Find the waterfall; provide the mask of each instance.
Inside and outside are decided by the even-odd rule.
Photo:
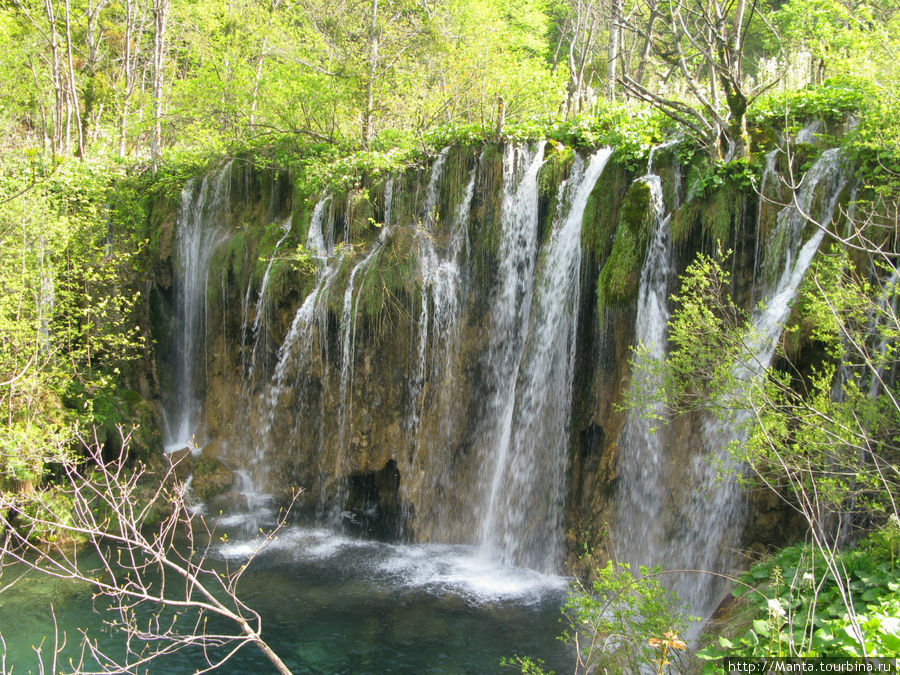
[[[251,403],[261,409],[262,425],[250,430],[255,447],[250,462],[255,470],[265,472],[268,466],[268,458],[272,451],[272,432],[276,422],[277,407],[286,390],[292,386],[312,355],[314,332],[320,323],[324,320],[322,302],[339,268],[340,260],[335,261],[328,258],[328,251],[323,232],[323,222],[328,219],[329,231],[333,226],[330,209],[331,195],[326,195],[315,204],[307,234],[306,247],[315,253],[319,265],[315,285],[295,313],[290,327],[278,351],[275,368],[269,383],[259,398]]]
[[[839,149],[831,149],[824,152],[811,168],[807,171],[794,195],[794,203],[783,208],[778,214],[777,225],[767,243],[767,248],[772,252],[767,260],[767,272],[774,280],[765,292],[766,308],[753,316],[754,336],[753,358],[747,367],[754,374],[767,368],[774,352],[775,343],[788,316],[791,302],[829,226],[840,195],[847,182],[841,163],[842,159]],[[801,246],[803,232],[810,224],[810,219],[815,219],[814,231]],[[816,197],[821,199],[820,209],[814,209]]]
[[[499,246],[499,287],[492,299],[490,342],[483,374],[489,395],[484,416],[486,428],[480,436],[485,445],[484,467],[481,472],[482,481],[488,481],[480,488],[481,502],[477,507],[476,521],[481,523],[481,540],[485,548],[493,549],[497,536],[501,490],[506,469],[519,360],[530,310],[534,267],[537,249],[538,201],[537,173],[543,161],[544,142],[531,151],[510,145],[505,148],[503,160],[503,198],[501,210],[501,240]]]
[[[536,225],[536,203],[534,179],[541,152],[539,148],[509,205],[505,244],[506,264],[502,301],[519,303],[495,308],[507,322],[506,333],[512,337],[497,371],[507,376],[500,429],[491,460],[491,480],[482,509],[481,547],[504,563],[522,565],[545,571],[556,571],[562,556],[562,522],[578,307],[581,258],[581,227],[586,202],[612,151],[605,149],[596,152],[586,166],[577,156],[568,178],[560,187],[558,205],[549,239],[534,274],[524,266],[519,254],[533,255],[537,243],[533,238]]]
[[[266,307],[266,296],[271,268],[276,258],[276,254],[290,233],[293,219],[289,216],[279,226],[282,232],[280,239],[276,242],[271,256],[264,271],[256,301],[254,318],[248,329],[248,320],[247,309],[243,310],[243,320],[242,339],[249,333],[253,338],[253,345],[250,354],[249,363],[245,368],[248,374],[245,380],[252,383],[254,373],[257,363],[257,356],[260,339],[260,324],[261,318],[265,317]],[[244,302],[246,307],[249,303],[250,286],[252,283],[252,274]]]
[[[202,422],[203,399],[206,333],[206,299],[209,265],[216,248],[223,242],[227,234],[226,219],[230,198],[231,166],[231,162],[200,180],[192,179],[183,190],[176,225],[175,284],[175,315],[179,331],[176,338],[174,367],[175,383],[174,398],[164,411],[164,445],[167,451],[202,445],[205,433]]]
[[[354,361],[354,342],[359,298],[354,296],[357,275],[365,271],[380,252],[389,233],[389,229],[386,225],[382,230],[378,241],[364,258],[352,268],[342,299],[341,330],[341,347],[340,406],[338,418],[339,430],[338,448],[343,451],[347,449],[350,433],[350,422],[352,410],[352,392]],[[344,456],[345,452],[340,452],[338,456]]]
[[[666,559],[666,549],[669,538],[664,526],[664,497],[666,493],[666,445],[654,426],[654,419],[662,416],[665,412],[659,403],[653,403],[651,410],[631,411],[624,426],[620,443],[621,453],[618,473],[620,482],[617,492],[615,528],[617,557],[635,567],[641,564],[662,564]],[[667,301],[673,269],[669,232],[669,216],[665,208],[660,177],[652,173],[652,153],[647,175],[640,179],[649,188],[654,216],[654,229],[641,273],[635,323],[635,344],[639,347],[638,364],[648,361],[662,362],[666,355],[666,327],[669,317]],[[654,386],[651,376],[638,367],[635,371],[633,387],[641,391],[651,391]]]
[[[555,572],[563,556],[563,514],[567,488],[581,280],[582,223],[587,202],[612,153],[607,148],[586,159],[575,155],[567,176],[543,206],[538,187],[546,144],[504,145],[502,157],[485,152],[478,158],[445,148],[413,189],[395,177],[384,182],[381,232],[364,225],[361,239],[334,247],[357,217],[380,213],[367,193],[355,191],[353,212],[342,196],[323,195],[313,207],[305,245],[318,267],[307,296],[282,295],[280,307],[294,302],[295,314],[266,321],[271,260],[256,287],[251,281],[235,292],[242,327],[216,315],[214,331],[233,331],[245,349],[221,351],[215,377],[232,365],[251,381],[243,389],[236,427],[245,424],[247,445],[229,450],[258,493],[295,481],[307,488],[307,512],[334,525],[346,517],[377,518],[376,505],[420,540],[470,544],[498,563]],[[667,433],[654,434],[649,421],[631,414],[619,435],[615,536],[619,556],[634,563],[725,570],[738,540],[743,509],[736,484],[716,481],[714,464],[728,463],[727,447],[738,435],[697,418],[691,443],[673,443]],[[185,187],[179,221],[177,288],[179,294],[179,400],[166,410],[177,445],[201,434],[206,288],[211,256],[226,234],[227,168]],[[827,225],[845,180],[835,152],[826,152],[808,172],[794,195],[795,204],[779,211],[755,285],[767,301],[753,316],[753,357],[735,367],[737,375],[752,379],[767,366],[793,297],[825,233],[807,223],[809,212]],[[650,195],[650,234],[639,283],[634,332],[646,358],[662,361],[666,353],[667,300],[674,277],[674,256],[661,178],[652,170],[656,147],[641,182]],[[716,588],[693,578],[673,585],[698,613],[715,601]],[[285,336],[271,363],[259,345],[267,326],[282,326]],[[285,244],[292,224],[287,219],[278,235],[275,251]],[[763,183],[774,184],[774,155]],[[470,236],[484,248],[469,254]],[[634,386],[654,386],[639,373]],[[379,296],[380,306],[366,306],[370,295]],[[231,284],[230,270],[214,283]],[[218,379],[211,391],[225,398]],[[232,410],[218,398],[214,410]],[[461,182],[448,187],[448,175]]]
[[[662,433],[653,433],[649,422],[633,413],[629,416],[620,443],[620,486],[617,493],[616,544],[620,557],[633,564],[662,565],[668,569],[728,571],[734,564],[744,517],[743,497],[737,482],[739,467],[728,452],[733,443],[742,441],[741,424],[749,413],[743,411],[726,425],[706,418],[693,448],[670,447]],[[806,174],[794,195],[794,203],[778,211],[777,224],[767,244],[766,275],[773,280],[764,289],[761,307],[752,314],[748,358],[734,365],[735,379],[748,385],[771,364],[776,342],[790,311],[790,305],[832,218],[838,198],[846,183],[838,151],[826,151]],[[668,315],[665,305],[668,258],[658,236],[666,219],[657,217],[657,230],[642,272],[636,323],[636,341],[644,346],[646,358],[661,359],[665,356],[664,330]],[[723,584],[709,575],[692,573],[667,577],[670,586],[695,615],[709,616],[717,605]],[[804,240],[803,233],[809,225],[809,217],[816,217],[820,225]],[[746,392],[736,391],[731,394],[741,406],[746,400]],[[659,409],[650,412],[660,417],[666,411]],[[657,190],[651,182],[651,195]]]
[[[410,397],[412,409],[410,427],[417,430],[421,412],[420,395],[424,387],[426,376],[426,362],[432,310],[446,316],[455,314],[457,303],[456,291],[458,283],[459,271],[455,260],[442,261],[435,248],[434,231],[437,214],[436,210],[440,183],[449,148],[441,150],[432,168],[421,216],[421,227],[416,228],[416,236],[419,265],[420,286],[422,290],[421,304],[418,322],[418,344],[416,369],[412,379]]]
[[[791,304],[832,219],[837,201],[847,182],[838,150],[827,150],[806,173],[794,195],[794,203],[779,211],[775,230],[770,241],[785,240],[782,251],[769,249],[781,260],[780,270],[751,317],[751,330],[748,338],[749,358],[734,365],[734,372],[741,387],[751,386],[751,381],[760,377],[771,364],[777,341],[789,316]],[[736,476],[741,471],[728,451],[732,443],[743,441],[742,424],[749,416],[749,411],[741,410],[727,427],[711,419],[704,420],[703,439],[708,456],[697,455],[693,460],[693,486],[717,486],[704,495],[699,488],[694,490],[686,512],[684,536],[671,542],[669,556],[675,555],[673,549],[690,545],[692,553],[686,562],[690,569],[727,570],[733,566],[745,515],[742,494]],[[697,611],[707,615],[714,611],[723,584],[716,582],[698,584],[695,580],[682,582],[677,590],[681,598]],[[803,232],[810,224],[810,217],[818,222],[804,242]],[[747,400],[747,395],[740,391],[732,394],[740,404]],[[818,209],[813,207],[819,197]],[[722,468],[731,469],[723,475]]]

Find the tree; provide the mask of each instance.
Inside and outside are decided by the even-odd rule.
[[[150,147],[152,167],[153,173],[157,170],[162,147],[162,129],[163,103],[165,78],[166,32],[170,4],[169,0],[153,0],[152,12],[154,25],[153,40],[152,98],[153,102],[153,126]]]
[[[745,65],[748,36],[755,30],[763,30],[773,35],[777,53],[779,44],[768,17],[763,14],[758,4],[740,0],[676,0],[663,5],[657,21],[656,15],[659,5],[652,5],[649,27],[622,19],[626,30],[641,36],[657,58],[679,75],[690,96],[688,101],[652,90],[638,78],[623,72],[619,81],[629,93],[655,107],[684,126],[695,138],[711,149],[717,157],[727,160],[749,156],[749,144],[746,126],[746,112],[752,101],[778,82],[777,77],[761,77],[762,71],[756,70],[758,78],[748,79]]]
[[[123,433],[121,441],[123,452],[112,462],[104,462],[100,443],[79,438],[85,459],[77,461],[60,446],[55,461],[60,462],[63,484],[40,489],[32,495],[0,492],[0,571],[14,572],[14,565],[87,585],[109,601],[107,622],[124,636],[122,653],[109,654],[83,631],[80,666],[96,662],[102,672],[134,672],[178,650],[193,648],[206,660],[199,673],[224,665],[240,649],[250,644],[260,650],[280,674],[290,674],[289,668],[262,638],[261,616],[239,599],[237,586],[250,561],[221,573],[206,565],[213,534],[201,517],[194,514],[185,497],[186,487],[175,475],[175,464],[168,462],[157,477],[150,475],[144,466],[129,467],[128,457],[129,436]],[[86,569],[81,560],[85,547],[97,554],[98,568]],[[288,514],[285,510],[275,528],[259,541],[257,552],[275,536]],[[220,617],[234,627],[231,631],[211,628],[208,618]],[[53,532],[56,543],[47,548],[39,534]],[[159,523],[152,526],[153,518],[162,514]]]

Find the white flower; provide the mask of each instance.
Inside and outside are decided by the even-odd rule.
[[[769,612],[772,616],[777,617],[782,617],[786,616],[786,612],[779,600],[777,598],[773,599],[769,599],[767,602]]]

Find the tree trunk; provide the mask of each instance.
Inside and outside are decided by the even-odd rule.
[[[84,158],[84,139],[82,122],[74,69],[72,51],[70,10],[70,0],[65,0],[65,24],[68,72],[68,90],[75,118],[75,122],[77,134],[77,157]]]
[[[54,90],[54,104],[52,146],[55,154],[62,154],[66,151],[64,134],[68,104],[68,95],[63,86],[62,68],[60,62],[56,24],[57,18],[52,0],[45,0],[44,7],[49,27],[47,37],[50,49],[51,82]]]
[[[373,0],[369,30],[369,47],[368,76],[366,86],[366,105],[363,120],[363,145],[368,148],[374,134],[374,94],[375,80],[378,62],[379,36],[377,28],[378,0]]]
[[[609,38],[607,48],[607,78],[605,90],[606,99],[609,101],[615,101],[615,94],[616,76],[619,45],[619,34],[621,10],[621,0],[611,0],[611,11],[609,33]]]
[[[170,0],[154,0],[153,8],[154,22],[154,43],[152,92],[154,116],[151,143],[151,155],[152,171],[156,173],[162,148],[161,125],[163,100],[166,24]]]
[[[50,143],[50,139],[48,135],[48,129],[47,112],[43,101],[42,93],[40,88],[36,71],[33,61],[29,57],[28,64],[31,71],[35,88],[35,98],[38,102],[41,116],[41,144],[42,152],[46,152]]]
[[[653,29],[658,15],[658,0],[650,0],[649,4],[650,14],[648,20],[640,59],[637,71],[634,78],[635,82],[639,85],[643,85],[643,81],[647,65],[649,61],[652,44]]]
[[[256,67],[254,83],[252,92],[249,119],[249,126],[252,128],[255,122],[255,117],[258,101],[258,94],[262,76],[263,66],[268,50],[268,36],[274,19],[274,15],[280,4],[281,0],[272,0],[269,9],[269,15]]]
[[[122,101],[119,112],[118,129],[118,152],[120,157],[124,158],[126,153],[127,131],[127,122],[130,111],[130,100],[138,81],[138,58],[142,38],[146,23],[146,14],[142,9],[139,19],[134,0],[123,0],[123,7],[125,11],[125,52],[122,67],[122,73],[124,81],[124,90],[122,94]]]

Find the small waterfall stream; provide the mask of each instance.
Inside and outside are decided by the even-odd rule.
[[[227,235],[226,219],[230,198],[231,162],[201,179],[191,179],[182,192],[176,227],[175,313],[180,335],[175,342],[175,397],[164,411],[164,446],[169,451],[202,445],[205,434],[202,421],[205,355],[206,329],[206,296],[209,266],[213,254]]]
[[[253,380],[254,373],[258,364],[258,350],[260,343],[260,322],[265,323],[268,304],[267,299],[267,290],[271,269],[280,248],[291,232],[292,221],[289,216],[280,225],[282,235],[275,245],[271,256],[266,266],[257,296],[254,311],[254,316],[252,322],[248,322],[249,300],[253,280],[251,276],[244,302],[242,327],[242,357],[246,359],[244,356],[247,336],[252,336],[253,344],[249,352],[249,362],[243,365],[247,374],[244,382],[249,382]]]
[[[660,404],[653,402],[651,410],[630,411],[619,443],[622,450],[619,472],[621,484],[617,491],[616,542],[616,556],[633,566],[659,564],[666,560],[665,501],[666,446],[662,436],[655,427],[665,412]],[[664,203],[660,177],[653,173],[654,151],[648,161],[648,173],[640,179],[649,189],[654,217],[654,228],[641,274],[635,323],[635,344],[642,350],[636,358],[660,362],[666,357],[666,325],[669,319],[668,299],[670,282],[674,272],[669,236],[670,217]],[[647,372],[636,369],[634,386],[644,392],[655,386]]]
[[[538,200],[537,174],[543,162],[544,142],[532,150],[507,146],[503,159],[503,198],[501,216],[502,231],[499,249],[500,268],[498,289],[492,303],[490,342],[485,369],[485,376],[490,394],[485,416],[488,427],[484,432],[481,502],[476,506],[476,519],[481,525],[480,539],[484,547],[491,549],[500,532],[501,491],[507,467],[515,399],[515,385],[530,312],[533,287],[533,272],[537,250]]]

